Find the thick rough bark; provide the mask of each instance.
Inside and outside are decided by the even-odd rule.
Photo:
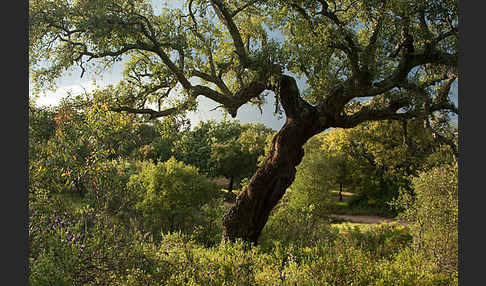
[[[323,122],[319,119],[318,112],[315,108],[300,98],[295,80],[288,76],[282,76],[280,81],[278,94],[286,114],[286,122],[273,139],[271,149],[264,165],[258,169],[252,177],[248,186],[236,199],[234,206],[230,208],[223,218],[223,241],[232,241],[239,238],[256,244],[259,236],[267,221],[271,211],[294,180],[296,172],[296,167],[301,161],[304,155],[303,146],[310,137],[325,129]]]

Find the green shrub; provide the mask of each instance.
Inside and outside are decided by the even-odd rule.
[[[411,227],[414,240],[415,249],[426,252],[439,267],[441,271],[453,272],[457,271],[458,261],[458,178],[457,165],[443,165],[422,173],[417,177],[413,179],[414,195],[407,192],[402,192],[400,199],[393,204],[404,209],[401,217],[413,223]]]
[[[156,164],[148,162],[144,162],[139,173],[132,176],[127,186],[130,191],[138,195],[138,202],[135,207],[146,230],[151,232],[154,238],[160,238],[160,232],[167,232],[182,231],[188,233],[192,231],[195,225],[200,224],[205,221],[201,219],[202,212],[201,208],[205,205],[218,198],[221,194],[216,185],[203,176],[199,175],[198,171],[195,167],[186,165],[172,158],[165,162],[160,162]]]
[[[338,239],[353,247],[359,248],[361,250],[369,253],[375,257],[388,258],[392,256],[402,249],[409,246],[412,241],[412,237],[408,228],[396,223],[384,223],[377,225],[368,225],[365,227],[354,225],[352,226],[346,223],[339,227],[340,231]]]
[[[141,162],[131,161],[124,159],[118,159],[116,160],[102,161],[92,164],[88,167],[88,171],[86,175],[85,184],[87,191],[83,201],[99,211],[104,212],[124,222],[126,222],[135,217],[135,205],[139,202],[139,198],[136,193],[128,189],[127,185],[131,176],[136,174],[141,171],[142,166]]]
[[[457,274],[440,273],[436,264],[429,261],[425,253],[404,247],[390,254],[372,249],[377,241],[381,241],[386,245],[400,245],[406,230],[394,225],[371,226],[359,233],[355,230],[341,232],[333,241],[323,239],[304,246],[291,243],[282,244],[276,241],[272,248],[265,250],[259,246],[250,248],[240,241],[208,247],[198,243],[189,235],[179,232],[162,234],[159,241],[155,243],[145,234],[119,226],[111,220],[109,216],[98,213],[93,208],[85,208],[72,213],[37,212],[31,218],[29,229],[40,228],[29,233],[34,242],[29,260],[30,270],[30,285],[192,285],[457,285]]]
[[[288,190],[284,197],[277,207],[273,210],[269,219],[262,232],[259,242],[264,248],[272,247],[276,240],[284,244],[293,243],[300,245],[308,245],[314,241],[323,240],[332,240],[337,234],[330,229],[329,222],[316,210],[315,205],[311,203],[308,206],[292,205],[292,198],[293,190]]]
[[[202,206],[200,210],[200,215],[199,224],[195,225],[191,231],[191,238],[197,242],[203,245],[208,247],[220,244],[223,230],[222,227],[222,218],[226,209],[222,198],[218,198]]]
[[[344,240],[337,240],[333,243],[322,241],[315,243],[311,246],[296,246],[292,244],[285,245],[278,243],[269,251],[264,251],[259,247],[248,248],[240,241],[233,243],[224,243],[216,247],[206,248],[197,244],[187,236],[179,233],[163,235],[157,251],[157,263],[167,266],[167,270],[170,275],[167,280],[158,282],[162,285],[279,285],[402,285],[457,285],[457,276],[438,273],[435,264],[428,264],[424,255],[405,247],[386,259],[369,251]]]
[[[392,259],[385,259],[375,266],[379,274],[374,280],[373,285],[379,286],[398,285],[422,285],[426,286],[449,285],[458,285],[458,279],[457,272],[449,273],[441,273],[436,264],[431,263],[426,253],[410,248],[404,248],[397,253]]]

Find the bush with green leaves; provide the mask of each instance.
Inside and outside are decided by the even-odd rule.
[[[28,129],[29,151],[29,160],[33,161],[38,159],[39,152],[44,144],[54,135],[56,127],[56,123],[54,119],[56,114],[52,107],[37,107],[33,102],[29,102],[29,116]]]
[[[91,164],[87,167],[86,182],[85,184],[87,191],[83,198],[83,203],[87,204],[101,212],[107,213],[114,218],[118,219],[120,223],[126,224],[131,219],[135,218],[135,206],[139,201],[139,197],[133,192],[126,187],[131,176],[137,174],[140,170],[142,165],[141,162],[124,159],[113,159],[115,160],[99,161]]]
[[[331,227],[334,229],[339,229],[339,235],[336,235],[336,240],[341,240],[350,246],[358,248],[371,254],[376,257],[391,258],[403,249],[411,245],[412,239],[409,228],[405,226],[394,223],[386,223],[365,225],[349,223],[344,223]]]
[[[215,184],[210,181],[204,176],[200,175],[196,167],[190,166],[171,158],[168,161],[155,164],[151,162],[144,162],[139,173],[132,176],[127,185],[128,189],[132,192],[136,193],[138,197],[138,203],[134,206],[146,230],[151,232],[155,238],[159,238],[161,233],[178,231],[191,232],[195,226],[200,224],[204,221],[203,217],[204,213],[201,208],[205,205],[220,197],[222,193]]]
[[[441,273],[436,263],[431,263],[425,253],[411,250],[408,246],[410,239],[407,228],[394,224],[371,225],[357,228],[331,226],[314,240],[272,241],[271,247],[257,246],[250,247],[241,242],[217,244],[210,247],[198,242],[194,231],[191,235],[178,232],[162,234],[155,244],[150,233],[137,231],[136,225],[122,226],[108,214],[90,207],[73,209],[66,205],[64,200],[53,199],[39,193],[32,199],[29,232],[31,250],[29,255],[30,275],[30,285],[99,285],[105,283],[112,285],[382,285],[457,285],[457,273]]]
[[[414,192],[412,194],[406,191],[402,191],[399,199],[394,202],[394,206],[402,208],[401,218],[405,219],[413,223],[411,227],[414,240],[415,249],[425,252],[438,265],[441,270],[451,272],[457,271],[458,263],[458,175],[457,164],[450,165],[442,165],[420,174],[419,176],[412,179]]]
[[[234,243],[224,243],[216,247],[209,248],[200,246],[185,235],[175,233],[163,236],[161,241],[155,249],[158,263],[167,266],[170,277],[166,280],[158,283],[166,285],[354,285],[457,285],[457,274],[438,273],[435,264],[428,264],[426,258],[421,254],[417,254],[406,247],[394,249],[393,255],[382,256],[383,253],[370,251],[367,247],[356,244],[353,238],[345,239],[337,239],[333,241],[324,240],[318,241],[306,246],[297,246],[293,244],[284,244],[276,243],[271,249],[265,250],[259,246],[249,247],[239,240]],[[378,235],[377,240],[386,237],[399,237],[404,230],[396,230],[396,226],[392,225],[375,232],[368,232],[369,236]],[[389,244],[401,244],[390,240]]]
[[[190,230],[191,236],[196,242],[207,247],[218,245],[221,241],[222,234],[223,230],[221,221],[223,216],[226,209],[223,202],[223,198],[218,198],[202,206],[200,210],[200,219],[197,225],[196,225]]]

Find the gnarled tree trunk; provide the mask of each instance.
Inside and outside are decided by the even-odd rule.
[[[230,208],[223,218],[223,241],[232,241],[239,238],[256,244],[259,236],[267,221],[271,211],[282,197],[287,189],[295,179],[296,167],[301,161],[304,155],[303,146],[309,138],[326,128],[319,119],[317,110],[312,106],[300,98],[295,80],[288,76],[282,76],[279,84],[277,93],[280,99],[286,115],[286,122],[273,139],[270,152],[264,165],[258,169],[252,177],[248,186],[236,199],[234,206]]]

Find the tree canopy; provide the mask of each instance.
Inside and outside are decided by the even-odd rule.
[[[55,1],[31,0],[29,7],[29,48],[31,75],[38,89],[48,87],[69,68],[77,66],[84,70],[90,66],[103,68],[125,59],[124,77],[110,93],[115,99],[112,110],[146,114],[153,118],[193,108],[197,97],[204,96],[216,101],[234,117],[240,106],[248,102],[261,103],[266,91],[276,91],[276,79],[285,72],[305,77],[309,90],[305,93],[309,101],[318,106],[318,110],[334,127],[352,127],[362,121],[416,116],[424,110],[456,109],[447,98],[452,81],[457,80],[457,1],[248,1],[197,0],[183,1],[182,7],[162,9],[159,15],[155,13],[150,1],[115,1],[111,0]],[[151,103],[160,107],[154,110],[147,106]],[[366,103],[355,100],[369,98]]]

